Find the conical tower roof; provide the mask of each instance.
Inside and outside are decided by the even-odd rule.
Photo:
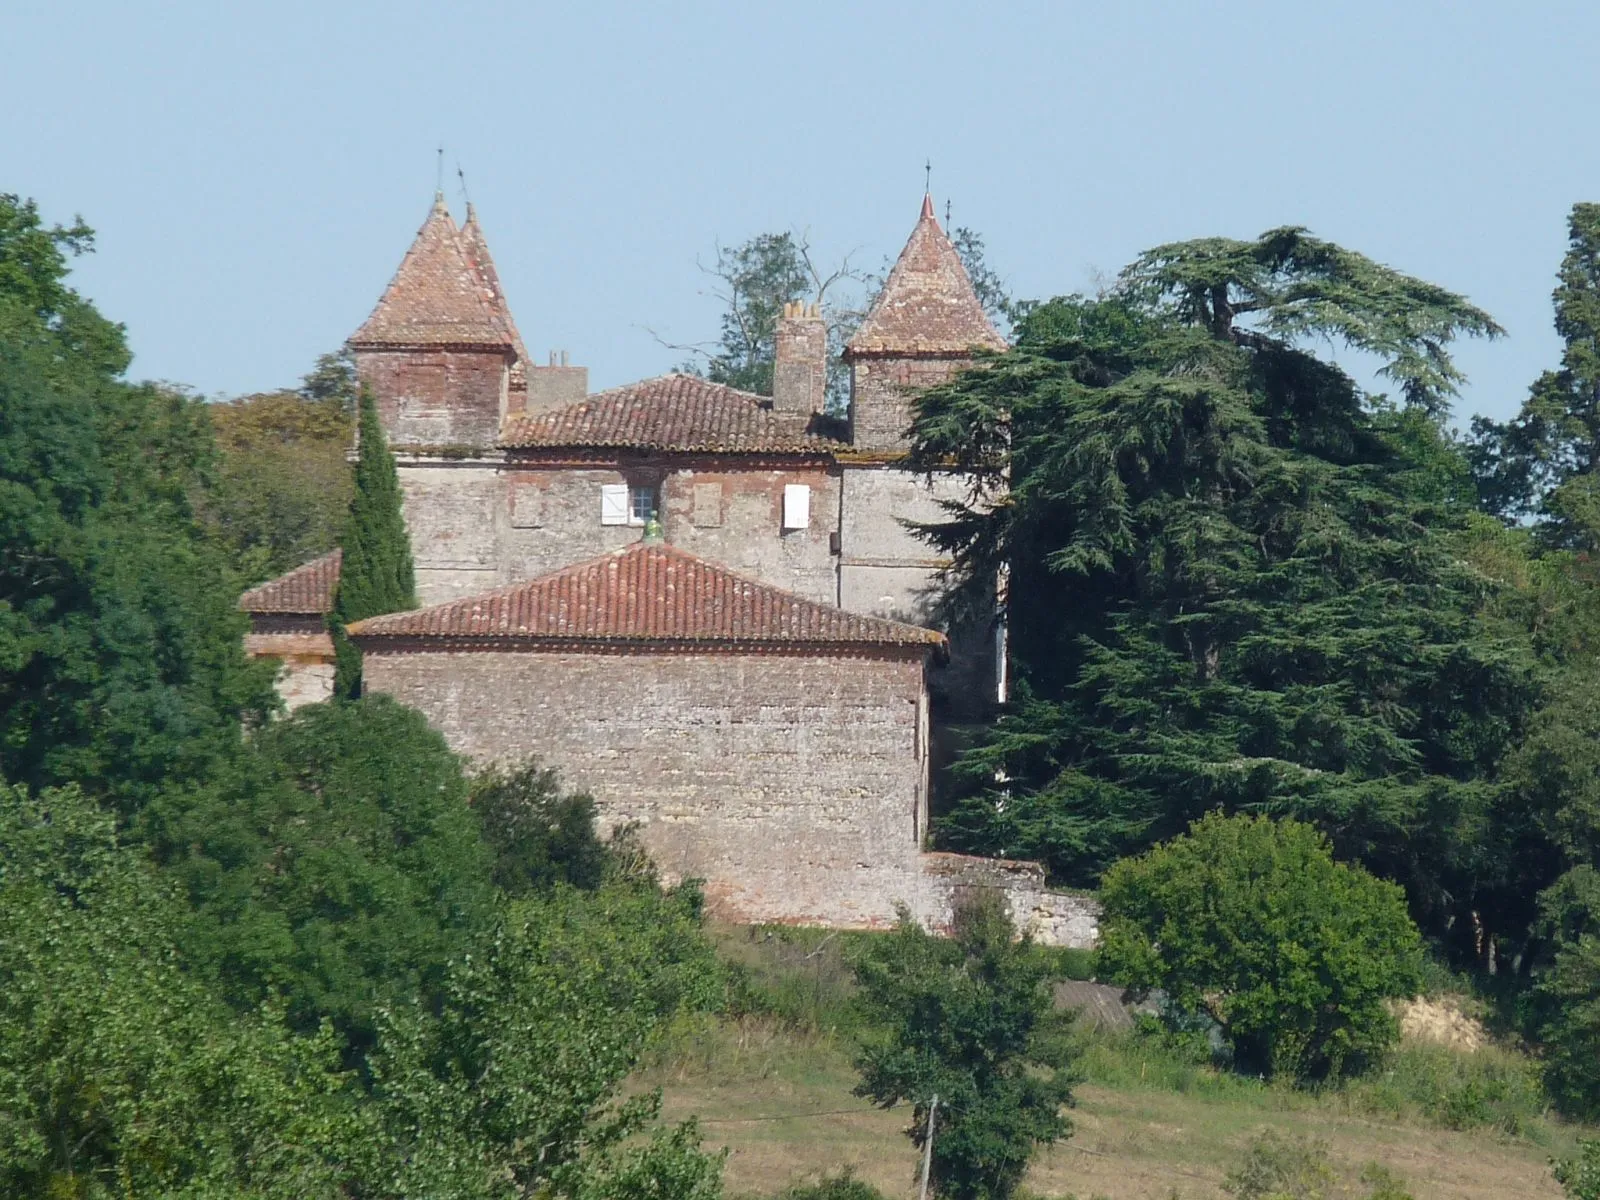
[[[931,196],[925,195],[919,220],[867,317],[846,346],[846,355],[965,355],[975,347],[1003,351],[1007,345],[986,316],[957,252],[936,219]]]
[[[513,334],[492,305],[481,274],[468,255],[441,194],[372,314],[350,340],[351,346],[473,346],[514,348]]]
[[[517,354],[517,361],[511,368],[510,386],[515,390],[525,388],[528,356],[510,310],[474,207],[469,200],[467,204],[467,218],[459,232],[461,244],[470,262],[481,278],[492,310],[508,332]]]

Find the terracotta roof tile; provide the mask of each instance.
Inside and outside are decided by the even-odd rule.
[[[246,612],[261,613],[324,614],[331,611],[340,573],[343,552],[337,549],[245,592],[238,601],[238,607]]]
[[[975,347],[1003,351],[1007,345],[986,317],[956,250],[935,219],[931,198],[925,196],[921,216],[874,305],[846,347],[845,356],[872,354],[965,354]]]
[[[469,261],[482,279],[490,305],[498,319],[508,331],[518,358],[510,369],[510,386],[512,390],[525,390],[528,355],[513,318],[473,204],[467,203],[467,219],[459,232],[460,241]]]
[[[381,638],[631,643],[704,643],[726,647],[738,645],[943,646],[945,637],[934,630],[840,610],[741,576],[667,545],[641,543],[524,583],[424,609],[369,618],[348,627],[357,640]]]
[[[372,314],[350,340],[350,345],[379,347],[457,345],[514,347],[513,334],[491,304],[483,275],[469,257],[444,202],[438,199]]]
[[[578,404],[543,412],[511,416],[501,429],[500,445],[505,448],[636,448],[662,451],[740,453],[826,453],[841,448],[843,442],[817,431],[822,421],[774,413],[765,398],[691,376],[673,374],[593,394]]]

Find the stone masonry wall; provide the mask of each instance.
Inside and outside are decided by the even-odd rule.
[[[726,920],[876,927],[892,923],[897,899],[920,911],[930,903],[918,848],[925,831],[925,736],[921,727],[922,664],[915,661],[841,657],[660,653],[626,655],[484,651],[386,651],[366,646],[365,685],[421,710],[455,749],[478,761],[516,760],[535,754],[561,771],[566,784],[593,792],[605,825],[639,821],[644,842],[670,877],[703,877],[711,910]]]
[[[396,457],[404,518],[411,541],[418,597],[423,606],[440,603],[493,589],[505,581],[500,527],[504,522],[503,484],[493,461],[424,459],[401,455]]]
[[[245,653],[251,657],[275,659],[279,664],[273,685],[290,712],[303,705],[327,700],[332,696],[335,670],[333,645],[322,616],[306,614],[251,613],[251,628],[244,640]]]
[[[948,561],[907,527],[905,522],[934,523],[947,519],[940,502],[965,499],[965,483],[956,475],[935,475],[932,479],[888,465],[847,465],[842,473],[839,573],[839,606],[851,610],[928,625],[941,585],[939,574]],[[992,710],[996,698],[997,670],[995,629],[986,626],[951,630],[951,652],[948,664],[936,669],[930,683],[945,716],[960,720],[980,719]]]
[[[904,452],[909,447],[905,433],[911,422],[911,400],[916,392],[944,382],[958,372],[972,365],[969,359],[886,357],[859,357],[851,365],[851,395],[849,415],[852,442],[856,449],[892,453]]]
[[[374,392],[383,429],[391,447],[493,447],[507,402],[509,351],[439,350],[360,350],[355,352],[358,375]]]

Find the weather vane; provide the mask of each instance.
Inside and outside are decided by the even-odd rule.
[[[464,172],[458,159],[457,163],[456,170],[463,199],[470,207],[471,201]]]

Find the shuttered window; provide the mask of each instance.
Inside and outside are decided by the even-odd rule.
[[[790,484],[784,487],[782,524],[784,531],[809,528],[810,490],[809,485]]]
[[[629,521],[629,487],[625,484],[604,484],[601,488],[601,525],[627,525]]]

